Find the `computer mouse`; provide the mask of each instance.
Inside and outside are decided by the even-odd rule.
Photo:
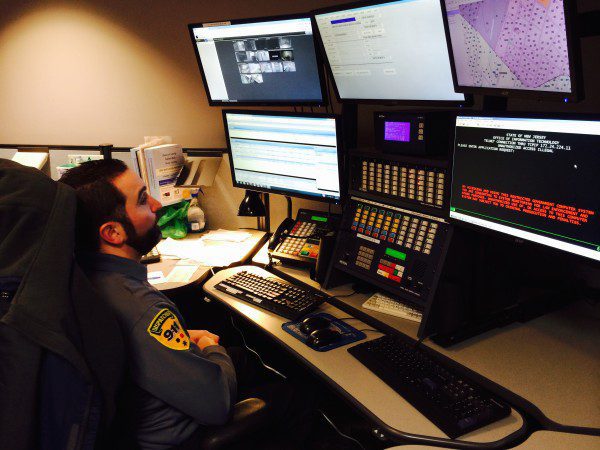
[[[313,331],[308,337],[306,341],[307,345],[317,348],[322,348],[336,341],[341,337],[341,333],[337,331],[330,328],[325,328]]]
[[[324,317],[320,316],[313,316],[304,319],[299,326],[300,331],[301,331],[305,334],[309,335],[314,331],[327,328],[330,325],[331,321]]]

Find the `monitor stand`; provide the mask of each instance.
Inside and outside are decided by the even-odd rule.
[[[443,347],[451,346],[485,332],[506,326],[514,322],[524,322],[561,307],[575,299],[577,290],[573,264],[569,258],[562,258],[549,250],[518,242],[510,243],[510,238],[481,233],[468,229],[455,227],[453,236],[435,296],[428,315],[424,334]]]

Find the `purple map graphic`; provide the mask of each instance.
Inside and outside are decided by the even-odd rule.
[[[459,5],[459,12],[463,17],[485,40],[496,54],[527,88],[536,88],[561,75],[568,77],[570,75],[563,6],[563,0],[482,0],[478,2]]]

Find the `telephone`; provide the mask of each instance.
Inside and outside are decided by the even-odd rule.
[[[268,246],[269,252],[272,256],[284,261],[304,265],[313,265],[316,263],[321,245],[321,237],[333,231],[337,230],[341,216],[327,214],[320,211],[315,211],[304,209],[299,209],[296,219],[286,218],[279,226],[271,238]]]

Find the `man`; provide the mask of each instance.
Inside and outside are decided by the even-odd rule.
[[[225,423],[236,400],[236,377],[232,362],[224,348],[218,345],[219,337],[205,330],[185,330],[182,319],[174,304],[148,283],[146,267],[139,263],[140,257],[157,244],[160,238],[156,214],[161,204],[149,194],[141,179],[119,160],[104,160],[86,163],[68,172],[60,181],[76,189],[79,201],[77,240],[79,261],[95,286],[117,315],[123,336],[128,344],[129,371],[133,384],[127,391],[128,418],[138,444],[143,448],[154,449],[170,448],[182,443],[194,433],[200,425],[219,425]]]
[[[147,269],[138,260],[161,240],[156,214],[162,205],[149,194],[142,180],[119,160],[99,160],[85,163],[67,172],[60,181],[75,188],[78,198],[78,212],[76,237],[79,261],[96,288],[117,316],[122,334],[127,344],[130,385],[125,390],[121,403],[125,429],[133,433],[138,445],[143,449],[160,450],[188,444],[201,434],[201,425],[220,425],[226,422],[237,399],[236,369],[225,348],[219,345],[219,336],[204,330],[186,330],[180,313],[171,301],[147,282]],[[296,430],[296,435],[305,436],[309,422],[306,418],[308,394],[296,392],[280,384],[258,392],[265,401],[276,403],[272,413]],[[236,366],[250,378],[252,370],[245,371],[251,365],[235,350]]]

